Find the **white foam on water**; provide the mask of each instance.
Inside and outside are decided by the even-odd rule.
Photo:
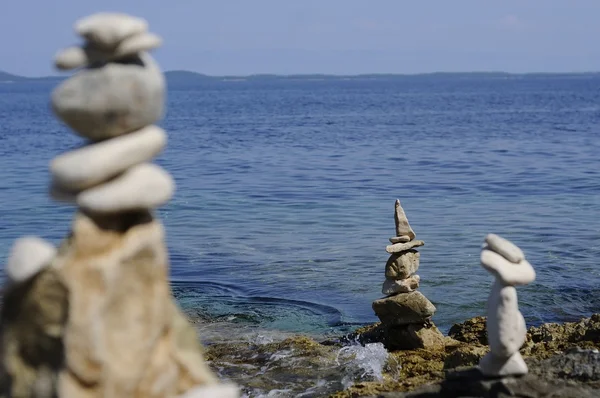
[[[350,373],[344,378],[343,385],[350,384],[356,381],[356,376],[360,380],[372,380],[383,381],[383,370],[388,361],[389,354],[382,343],[370,343],[365,345],[353,345],[344,347],[339,350],[336,360],[338,366],[343,366],[347,367]]]

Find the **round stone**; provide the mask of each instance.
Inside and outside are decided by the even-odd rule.
[[[94,141],[98,141],[122,135],[152,124],[162,118],[164,110],[165,80],[157,65],[149,55],[145,53],[124,63],[110,63],[98,68],[84,69],[58,86],[52,94],[52,109],[58,117],[81,136]]]
[[[113,56],[116,59],[144,52],[150,51],[161,46],[162,40],[159,36],[152,33],[142,33],[127,38],[120,43],[115,50]]]
[[[84,191],[77,196],[77,205],[87,211],[94,213],[117,213],[156,208],[166,203],[172,197],[175,187],[172,177],[160,167],[149,163],[145,163],[133,167],[121,175],[106,183]]]
[[[16,240],[12,247],[6,266],[6,271],[7,275],[12,282],[23,282],[31,278],[44,268],[49,265],[53,258],[56,254],[56,250],[54,246],[40,238],[32,236],[27,236]]]
[[[132,16],[122,13],[114,13],[102,12],[78,20],[75,24],[75,32],[90,42],[101,48],[108,49],[114,49],[120,42],[129,37],[134,35],[143,33],[148,30],[148,25],[147,21],[141,18]]]
[[[72,47],[61,50],[57,53],[54,59],[54,63],[57,68],[61,70],[69,70],[83,67],[89,65],[89,60],[84,49],[80,47]]]
[[[148,161],[155,157],[164,147],[166,143],[166,133],[158,126],[149,126],[140,130],[123,136],[86,146],[80,149],[63,154],[52,161],[50,167],[54,184],[66,191],[79,191],[99,184],[125,171],[131,167]]]

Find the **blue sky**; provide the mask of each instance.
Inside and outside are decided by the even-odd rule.
[[[50,63],[58,48],[81,42],[72,29],[75,19],[99,11],[121,11],[144,17],[150,22],[150,29],[164,38],[164,47],[154,52],[164,70],[184,69],[215,75],[265,73],[304,73],[355,74],[362,73],[413,73],[441,71],[574,72],[600,70],[600,0],[318,0],[102,0],[2,0],[0,7],[0,70],[30,76],[55,74]]]

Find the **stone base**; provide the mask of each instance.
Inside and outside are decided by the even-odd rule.
[[[372,307],[375,313],[384,324],[389,325],[396,325],[419,324],[424,322],[430,318],[435,313],[436,309],[434,305],[422,294],[418,291],[414,291],[409,293],[403,293],[377,300],[372,303]]]
[[[397,350],[424,349],[439,349],[444,347],[445,343],[445,339],[443,335],[431,321],[424,324],[415,324],[388,326],[384,328],[384,339],[386,348],[391,351]]]
[[[496,356],[489,352],[482,359],[479,365],[481,372],[486,376],[519,376],[527,374],[528,368],[519,352],[514,353],[510,358],[501,358]]]

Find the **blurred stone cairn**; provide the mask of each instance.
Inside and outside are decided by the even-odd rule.
[[[526,375],[528,369],[519,351],[525,341],[527,332],[525,321],[518,308],[518,300],[515,286],[527,285],[535,280],[535,271],[526,259],[522,250],[511,242],[497,235],[490,234],[485,237],[484,247],[481,253],[481,264],[488,271],[496,277],[487,304],[487,328],[490,352],[482,358],[479,367],[483,376],[500,377]]]
[[[50,166],[52,177],[51,194],[54,199],[75,204],[79,208],[72,223],[72,230],[58,249],[39,238],[25,236],[14,243],[6,268],[7,283],[3,291],[0,395],[15,397],[237,397],[240,393],[235,385],[220,383],[204,361],[197,334],[174,302],[168,280],[168,260],[163,227],[151,212],[172,198],[175,183],[168,173],[150,162],[166,145],[166,133],[154,125],[164,114],[165,82],[163,75],[148,52],[161,44],[161,38],[149,32],[146,20],[122,14],[100,13],[82,19],[75,24],[75,31],[85,39],[85,45],[59,51],[54,62],[60,70],[82,69],[54,90],[51,101],[54,114],[89,143],[53,159]]]
[[[399,200],[395,200],[395,216],[396,236],[389,239],[392,244],[386,247],[386,251],[391,254],[385,266],[385,281],[382,287],[382,293],[387,296],[373,302],[372,308],[381,321],[384,329],[386,347],[390,350],[424,348],[438,348],[444,346],[444,337],[431,320],[436,308],[423,294],[416,290],[419,286],[420,278],[416,273],[419,267],[420,253],[414,248],[425,245],[422,240],[414,240],[416,236],[409,223]]]

